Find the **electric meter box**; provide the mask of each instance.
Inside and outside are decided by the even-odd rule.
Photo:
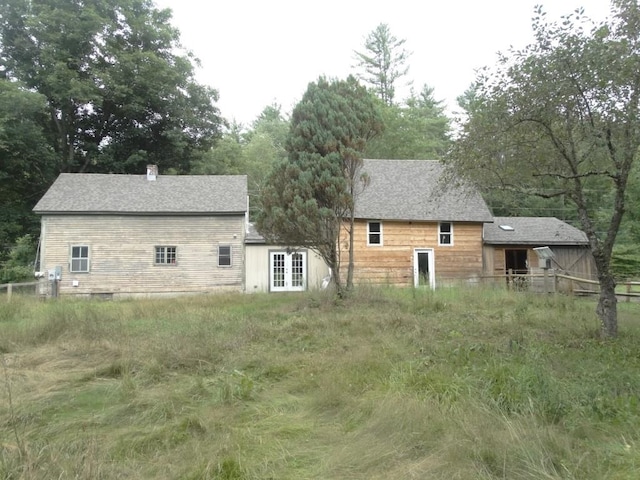
[[[56,266],[54,270],[48,270],[48,280],[51,281],[59,280],[61,279],[61,275],[62,269],[60,266]]]

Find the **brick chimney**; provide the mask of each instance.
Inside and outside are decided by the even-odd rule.
[[[157,165],[147,165],[147,180],[150,181],[155,181],[158,175],[158,169]]]

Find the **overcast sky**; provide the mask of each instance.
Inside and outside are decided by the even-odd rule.
[[[496,64],[497,52],[524,46],[532,40],[531,21],[535,4],[542,4],[550,17],[556,19],[582,6],[586,15],[596,20],[603,20],[609,13],[609,0],[390,0],[323,0],[315,2],[288,0],[155,0],[157,6],[173,10],[173,23],[180,31],[183,45],[202,61],[197,76],[198,81],[216,88],[221,96],[218,105],[223,116],[249,125],[266,106],[276,102],[288,113],[305,91],[308,84],[321,76],[344,78],[355,71],[354,50],[363,51],[364,38],[381,23],[386,23],[397,38],[406,40],[405,48],[412,53],[408,77],[417,91],[425,84],[434,88],[435,99],[443,100],[450,109],[456,107],[455,99],[471,85],[477,68]],[[396,98],[405,98],[408,91],[397,87]]]

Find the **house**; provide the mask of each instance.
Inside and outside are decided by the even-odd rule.
[[[507,273],[523,274],[540,272],[540,259],[535,249],[541,247],[548,247],[552,257],[548,265],[542,265],[572,276],[589,279],[594,278],[595,266],[586,234],[580,230],[554,217],[495,217],[492,222],[484,225],[484,259],[486,275],[503,275]]]
[[[404,286],[417,286],[427,284],[433,288],[438,283],[458,279],[479,278],[483,272],[483,225],[494,220],[483,198],[476,190],[447,180],[444,165],[437,161],[415,160],[364,160],[363,171],[368,177],[370,184],[356,197],[354,236],[354,284],[378,284]],[[345,265],[348,258],[348,246],[344,237],[341,241]]]
[[[300,291],[320,289],[324,278],[329,277],[329,271],[323,259],[314,251],[304,248],[294,248],[287,246],[267,243],[263,236],[258,233],[253,224],[248,224],[247,233],[245,238],[246,286],[246,292],[271,292]]]
[[[155,167],[150,165],[146,175],[86,174],[61,174],[33,209],[41,216],[41,240],[39,262],[41,271],[56,272],[57,282],[50,282],[59,294],[108,297],[209,292],[225,290],[242,291],[244,286],[244,248],[247,208],[247,176],[159,176]]]

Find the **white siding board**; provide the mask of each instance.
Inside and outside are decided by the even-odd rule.
[[[243,284],[243,268],[244,216],[129,216],[107,215],[53,215],[43,217],[44,246],[42,253],[42,268],[46,270],[61,265],[63,273],[60,288],[60,294],[120,293],[138,294],[202,292],[224,289],[242,290]],[[70,245],[88,245],[90,249],[90,273],[69,273]],[[154,265],[155,246],[177,246],[177,265]],[[230,245],[232,249],[232,267],[218,267],[218,245]],[[79,283],[77,287],[72,286],[74,279]]]

